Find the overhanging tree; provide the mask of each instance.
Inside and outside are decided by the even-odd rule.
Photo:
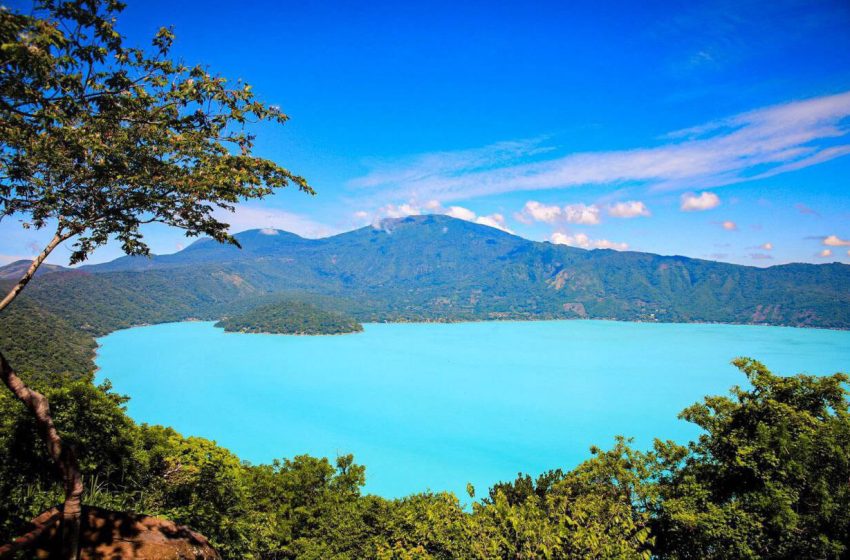
[[[116,238],[127,255],[148,255],[140,227],[154,221],[182,229],[189,236],[206,235],[220,242],[236,243],[216,210],[232,210],[240,200],[261,198],[290,183],[306,193],[314,193],[305,180],[273,162],[254,155],[254,137],[249,126],[261,120],[282,124],[288,117],[278,109],[257,101],[249,85],[230,81],[201,66],[187,66],[172,59],[173,32],[165,27],[156,34],[149,49],[127,47],[116,29],[116,17],[125,6],[116,0],[38,0],[27,14],[0,7],[0,219],[19,219],[25,228],[50,229],[54,235],[20,279],[0,302],[0,312],[11,304],[57,245],[72,242],[71,264],[82,262],[98,247]],[[77,558],[83,482],[72,449],[63,443],[53,424],[46,398],[25,385],[0,350],[0,377],[15,396],[31,410],[66,490],[62,522],[63,556]],[[16,546],[0,548],[0,556]]]

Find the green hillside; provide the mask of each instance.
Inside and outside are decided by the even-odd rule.
[[[543,318],[607,318],[624,320],[695,321],[849,328],[850,320],[850,266],[838,264],[816,265],[798,264],[756,268],[682,257],[607,250],[586,250],[525,240],[498,230],[443,216],[429,215],[384,222],[382,229],[369,227],[319,240],[308,240],[281,231],[269,236],[258,229],[237,235],[243,250],[203,240],[176,254],[151,258],[126,258],[85,269],[106,276],[117,271],[135,271],[173,277],[176,291],[188,283],[201,286],[207,282],[194,276],[210,277],[217,283],[228,277],[234,289],[266,293],[294,290],[340,297],[360,302],[351,311],[360,320]]]
[[[151,258],[122,258],[109,263],[40,275],[0,320],[0,333],[11,356],[26,366],[26,348],[38,347],[50,357],[51,371],[65,372],[84,363],[91,370],[92,338],[130,326],[193,319],[216,320],[229,317],[222,325],[233,330],[280,332],[348,332],[357,322],[580,318],[678,322],[714,322],[850,329],[850,266],[839,264],[789,264],[761,269],[689,258],[607,250],[588,250],[530,241],[488,227],[433,214],[405,218],[319,240],[308,240],[289,233],[254,230],[236,235],[243,249],[202,239],[179,253]],[[251,309],[280,303],[286,299],[312,306],[301,312],[318,320],[298,327],[282,308]],[[22,329],[27,331],[27,345],[8,334]],[[324,313],[330,311],[350,317],[329,319]]]
[[[288,300],[270,304],[257,306],[243,313],[238,313],[224,318],[215,325],[229,332],[285,334],[311,335],[355,333],[364,330],[356,320],[339,313],[329,312],[303,302]]]

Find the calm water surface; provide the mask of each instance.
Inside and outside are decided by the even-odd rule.
[[[314,337],[225,333],[208,322],[168,324],[119,331],[100,339],[98,379],[110,378],[117,390],[132,397],[128,411],[135,420],[172,426],[184,434],[208,437],[254,463],[306,453],[330,457],[351,452],[367,469],[367,491],[390,497],[426,490],[450,490],[465,498],[465,484],[472,481],[481,496],[496,481],[512,479],[518,471],[537,473],[555,467],[571,467],[588,457],[589,445],[609,446],[617,434],[634,437],[637,446],[647,448],[655,437],[683,442],[697,434],[693,426],[675,418],[679,410],[706,395],[723,393],[745,379],[728,362],[738,355],[757,357],[779,374],[850,372],[850,332],[753,326],[657,324],[598,321],[550,321],[449,324],[367,324],[364,334]]]

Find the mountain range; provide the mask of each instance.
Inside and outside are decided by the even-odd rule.
[[[24,259],[15,261],[0,267],[0,280],[17,280],[22,277],[33,261]],[[56,272],[68,271],[72,269],[61,266],[47,263],[42,263],[36,272],[36,276],[40,276],[49,273]]]
[[[46,339],[57,339],[50,329],[70,329],[91,337],[134,325],[193,319],[221,319],[282,301],[307,302],[318,309],[343,314],[359,321],[442,321],[508,319],[570,319],[581,318],[677,322],[714,322],[850,329],[850,266],[842,264],[790,264],[758,268],[684,257],[602,249],[590,250],[527,240],[493,228],[440,215],[408,216],[323,239],[307,239],[279,230],[250,230],[235,235],[242,248],[202,238],[178,253],[149,257],[123,257],[110,262],[73,269],[51,268],[34,280],[12,308],[20,310],[0,320],[0,344],[13,344],[12,329],[26,329],[38,333],[32,322],[54,326],[43,332]],[[20,262],[0,268],[0,285],[9,276],[22,270]],[[91,350],[76,337],[75,348]]]
[[[274,294],[296,292],[336,298],[362,319],[423,319],[435,320],[561,317],[637,320],[726,322],[850,328],[850,266],[841,264],[791,264],[757,268],[683,257],[600,249],[590,250],[527,240],[490,227],[435,214],[383,221],[380,227],[368,227],[322,239],[307,239],[279,230],[251,230],[235,235],[242,248],[202,238],[178,253],[149,257],[123,257],[110,262],[45,277],[40,283],[81,282],[116,283],[132,274],[140,290],[159,290],[166,298],[170,283],[172,291],[199,290],[210,308],[253,297],[266,298]]]

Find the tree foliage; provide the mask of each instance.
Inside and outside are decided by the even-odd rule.
[[[115,394],[107,384],[95,388],[89,380],[66,381],[48,391],[63,438],[78,443],[86,482],[86,503],[161,515],[189,525],[208,536],[226,558],[281,559],[550,559],[848,558],[850,507],[850,424],[845,375],[778,377],[753,360],[738,360],[737,364],[747,376],[747,388],[733,388],[731,396],[711,396],[681,413],[705,431],[700,438],[686,446],[659,441],[650,452],[638,452],[622,437],[609,450],[593,449],[589,459],[571,470],[554,470],[534,478],[521,474],[513,481],[496,484],[469,508],[452,494],[427,492],[393,500],[361,494],[367,471],[346,455],[333,462],[304,455],[266,465],[249,465],[209,440],[182,436],[169,428],[135,424],[124,413],[125,398]],[[34,422],[19,403],[5,395],[0,396],[0,539],[14,534],[21,523],[62,496],[51,477],[46,453],[33,442]]]
[[[312,192],[306,181],[275,163],[253,154],[254,136],[247,127],[262,120],[283,123],[288,117],[278,109],[259,102],[248,84],[230,81],[202,67],[173,62],[171,52],[174,35],[170,29],[160,28],[149,49],[127,47],[116,27],[116,16],[124,7],[116,0],[61,1],[39,0],[30,14],[0,8],[0,205],[0,217],[19,216],[27,226],[41,228],[55,223],[62,236],[77,236],[71,262],[81,262],[98,246],[116,236],[127,254],[148,254],[139,226],[157,221],[184,229],[189,236],[204,234],[220,241],[233,241],[225,224],[211,214],[217,208],[232,209],[240,199],[261,197],[293,182],[302,190]]]
[[[232,210],[241,199],[261,198],[293,182],[303,191],[312,192],[306,181],[277,164],[253,154],[254,136],[247,127],[264,119],[283,124],[286,114],[257,100],[248,84],[230,82],[200,66],[191,67],[172,60],[173,31],[162,27],[154,37],[149,50],[126,46],[116,27],[116,15],[125,7],[117,0],[36,0],[29,13],[0,8],[0,219],[17,218],[27,227],[55,229],[53,236],[0,302],[0,312],[6,309],[31,280],[41,264],[61,242],[74,238],[71,264],[84,261],[94,249],[115,237],[128,255],[147,255],[149,251],[140,226],[156,222],[183,229],[187,236],[206,235],[218,241],[238,244],[214,211]],[[65,486],[60,539],[63,559],[76,560],[81,522],[82,470],[73,445],[62,441],[51,415],[48,398],[29,387],[0,350],[0,379],[37,420],[37,429]],[[2,555],[14,549],[11,545],[0,549]]]
[[[671,473],[660,486],[665,501],[659,523],[662,549],[673,558],[847,558],[850,533],[850,428],[845,375],[780,377],[771,374],[763,364],[746,358],[734,362],[746,375],[751,388],[734,388],[730,397],[713,396],[684,410],[681,417],[701,427],[705,432],[686,450],[672,450]]]
[[[356,333],[363,330],[362,325],[352,318],[337,312],[326,311],[308,303],[292,300],[285,300],[273,304],[259,305],[246,312],[234,314],[219,321],[216,325],[229,332],[291,334],[307,335]]]

